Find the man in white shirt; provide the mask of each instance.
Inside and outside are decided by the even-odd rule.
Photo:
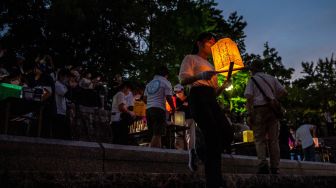
[[[311,132],[312,132],[314,137],[316,137],[316,126],[311,124],[307,124],[305,123],[299,127],[296,131],[296,145],[301,145],[304,153],[304,160],[307,161],[315,161],[315,147],[313,139]]]
[[[124,144],[124,145],[128,144],[128,140],[129,126],[131,125],[134,118],[134,113],[128,110],[127,105],[125,98],[125,96],[129,94],[131,86],[128,82],[123,82],[125,83],[122,83],[118,92],[113,96],[112,105],[112,118],[111,116],[112,124],[111,124],[113,135],[113,143],[118,144]]]
[[[126,105],[128,109],[128,110],[133,111],[134,103],[135,99],[134,101],[134,96],[131,90],[128,95],[125,96]]]
[[[249,126],[253,128],[255,141],[257,156],[259,161],[258,172],[260,174],[269,174],[269,169],[268,162],[266,159],[266,146],[268,146],[270,157],[270,169],[272,174],[278,174],[278,168],[280,160],[279,137],[279,130],[280,128],[278,119],[268,104],[269,100],[265,97],[257,86],[255,82],[259,85],[268,98],[273,99],[277,99],[288,94],[284,87],[280,84],[278,80],[272,76],[262,72],[262,60],[255,60],[251,65],[251,70],[255,83],[251,78],[247,85],[245,90],[244,95],[247,99],[248,121]],[[270,143],[266,145],[266,141]],[[267,141],[266,136],[268,139]]]
[[[172,109],[172,113],[174,113],[175,109],[172,98],[173,92],[171,83],[167,79],[169,73],[167,67],[158,67],[155,72],[155,75],[152,81],[147,84],[145,90],[144,95],[147,102],[146,111],[146,115],[148,128],[152,137],[150,147],[156,147],[161,148],[161,136],[163,133],[164,126],[166,125],[166,100]]]
[[[66,98],[65,96],[68,91],[66,84],[68,80],[68,76],[69,74],[66,70],[62,69],[58,72],[58,79],[55,83],[55,93],[56,113],[55,122],[53,125],[53,136],[56,138],[70,139],[70,128],[66,120],[66,113],[67,109]]]

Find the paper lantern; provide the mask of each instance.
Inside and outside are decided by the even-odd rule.
[[[253,142],[254,140],[253,131],[251,130],[246,130],[244,131],[243,132],[243,142]]]
[[[230,65],[230,62],[233,62],[232,73],[233,74],[240,70],[244,68],[244,66],[240,53],[236,44],[236,43],[229,38],[223,38],[218,41],[211,47],[213,60],[215,66],[215,70],[219,72],[223,75],[227,77]]]
[[[146,116],[146,104],[142,101],[135,101],[134,104],[133,110],[136,116]]]
[[[166,110],[167,112],[171,112],[172,110],[168,102],[166,100]],[[176,108],[176,98],[174,95],[172,98],[174,107]]]
[[[185,113],[181,111],[176,111],[174,114],[174,124],[180,126],[184,126],[185,124]]]

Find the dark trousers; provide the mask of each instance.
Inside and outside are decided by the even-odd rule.
[[[219,187],[223,185],[221,166],[221,154],[223,150],[225,142],[224,143],[225,132],[225,128],[227,124],[225,117],[221,109],[216,100],[215,90],[210,87],[195,87],[191,89],[190,94],[189,103],[191,111],[192,116],[195,121],[203,134],[204,138],[205,146],[205,156],[204,160],[206,181],[206,187]]]
[[[133,120],[131,116],[127,113],[122,113],[121,116],[121,120],[119,121],[112,122],[111,128],[112,128],[113,139],[113,143],[115,144],[119,144],[126,145],[129,143],[128,140],[129,127],[133,122]]]
[[[70,139],[70,128],[68,122],[67,124],[66,116],[64,115],[57,114],[55,117],[54,121],[52,125],[53,126],[52,130],[53,138],[66,139]]]
[[[315,149],[314,144],[304,149],[303,150],[305,161],[315,161]]]

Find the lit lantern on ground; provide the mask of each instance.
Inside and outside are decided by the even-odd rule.
[[[253,142],[254,140],[253,131],[251,130],[246,130],[244,131],[243,132],[243,142]]]
[[[185,113],[182,111],[176,111],[174,114],[174,124],[180,126],[184,126],[185,122]]]
[[[233,61],[232,74],[240,70],[244,68],[244,65],[237,46],[236,43],[229,38],[223,38],[218,41],[211,47],[213,60],[215,66],[215,70],[219,72],[225,76],[226,77],[228,77],[228,74],[230,75],[231,73],[228,73],[229,71],[230,67],[230,63]]]

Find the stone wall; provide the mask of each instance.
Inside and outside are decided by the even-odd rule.
[[[204,176],[201,163],[197,173],[192,173],[187,169],[188,153],[185,151],[132,146],[125,146],[91,142],[71,141],[37,138],[0,135],[0,176],[1,184],[10,187],[104,187],[143,187],[204,187]],[[255,175],[257,162],[255,157],[232,155],[223,155],[223,173],[229,187],[282,187],[279,185],[292,185],[289,187],[299,187],[303,185],[317,187],[335,184],[336,165],[329,163],[306,162],[298,161],[282,160],[280,165],[281,175],[276,176],[266,175]]]

